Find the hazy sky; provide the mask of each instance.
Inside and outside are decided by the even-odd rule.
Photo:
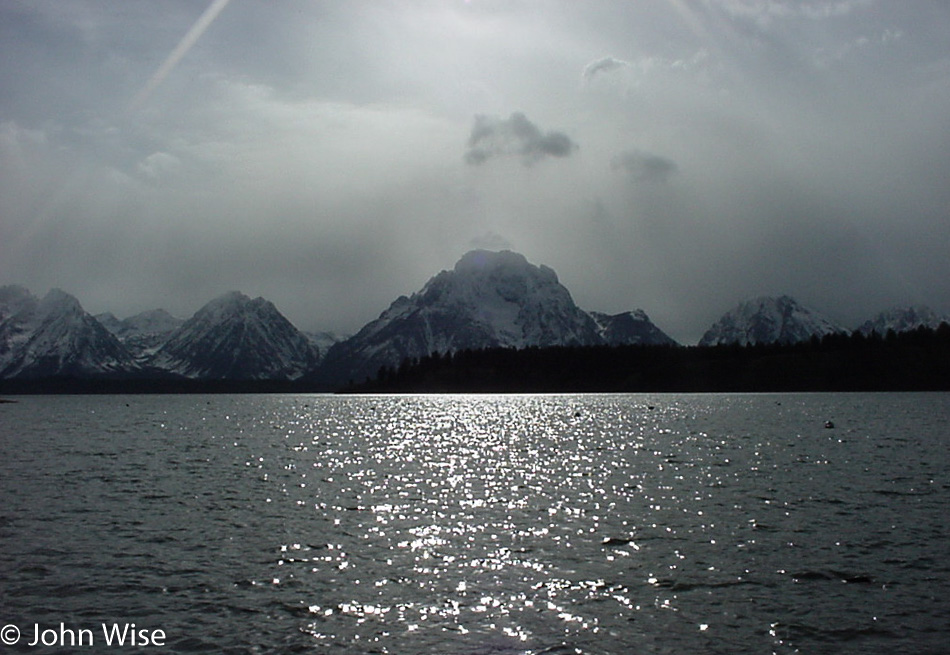
[[[942,0],[537,0],[324,0],[0,0],[0,284],[22,283],[39,295],[56,286],[77,296],[88,311],[128,315],[159,306],[186,318],[208,300],[232,289],[268,298],[300,328],[352,332],[474,247],[509,247],[554,269],[582,308],[614,313],[639,307],[675,339],[692,344],[722,312],[749,296],[788,294],[850,326],[889,306],[922,303],[950,312],[950,4]]]

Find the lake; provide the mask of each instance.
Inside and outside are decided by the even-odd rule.
[[[0,619],[7,652],[599,654],[662,653],[944,653],[950,643],[950,393],[925,394],[720,394],[377,396],[286,395],[24,396],[0,407]],[[113,631],[128,628],[123,648]]]

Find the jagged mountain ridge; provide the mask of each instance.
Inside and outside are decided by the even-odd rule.
[[[334,346],[326,356],[319,374],[336,382],[374,376],[382,366],[395,366],[407,358],[462,350],[497,347],[522,348],[533,346],[596,345],[606,343],[605,335],[608,330],[619,339],[623,315],[605,317],[603,326],[591,315],[578,307],[550,267],[531,265],[523,255],[509,251],[474,250],[464,255],[451,270],[445,270],[430,279],[419,292],[398,298],[388,309],[349,339]],[[657,339],[664,344],[673,341],[657,330],[652,331],[642,326],[638,339]],[[643,312],[631,317],[628,323],[649,322]]]
[[[185,320],[173,316],[164,309],[154,309],[145,311],[125,319],[119,319],[110,313],[99,314],[94,317],[108,330],[117,337],[122,344],[140,361],[146,362],[165,342],[172,332],[183,324]]]
[[[314,368],[319,358],[317,348],[279,312],[272,303],[260,297],[253,300],[239,292],[230,292],[211,301],[171,333],[149,362],[151,366],[189,378],[204,379],[241,379],[246,380],[297,379]]]
[[[765,296],[742,302],[724,315],[708,329],[699,342],[700,346],[730,345],[780,344],[791,344],[809,340],[814,336],[820,337],[830,334],[850,332],[815,310],[804,307],[791,297],[784,295],[779,297]]]
[[[84,311],[76,298],[58,289],[51,290],[40,300],[21,287],[14,291],[5,286],[0,314],[0,378],[36,378],[54,376],[92,377],[126,375],[136,373],[140,368],[127,349],[93,317]]]
[[[911,331],[922,327],[932,329],[937,329],[941,323],[950,323],[950,317],[938,314],[929,307],[921,305],[906,307],[894,308],[882,312],[860,325],[858,329],[862,334],[869,335],[873,332],[883,336],[892,330],[896,333]]]
[[[436,274],[419,292],[398,298],[387,310],[352,337],[343,339],[328,333],[302,334],[264,298],[251,299],[235,291],[209,303],[186,322],[158,309],[121,320],[108,313],[91,318],[74,297],[54,289],[42,301],[22,286],[0,286],[0,378],[57,376],[96,377],[172,375],[203,379],[300,379],[341,382],[375,375],[380,366],[396,366],[406,358],[469,349],[562,345],[675,344],[640,310],[613,315],[580,310],[550,267],[532,265],[518,253],[474,251],[463,256],[453,269]],[[707,331],[699,345],[722,343],[789,343],[847,330],[786,296],[760,298],[738,305]],[[881,313],[857,328],[865,332],[908,331],[922,326],[934,328],[947,319],[922,306]],[[320,356],[329,350],[326,365],[319,366]]]

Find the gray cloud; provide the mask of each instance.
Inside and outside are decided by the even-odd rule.
[[[886,306],[916,302],[950,313],[950,187],[945,183],[950,164],[950,15],[941,3],[762,0],[659,2],[548,0],[542,13],[528,3],[412,1],[379,3],[231,2],[149,95],[140,92],[212,2],[136,2],[33,0],[0,4],[0,284],[21,283],[39,293],[57,285],[76,295],[89,310],[127,315],[161,306],[185,317],[214,295],[233,289],[269,298],[302,328],[352,332],[472,247],[514,247],[534,262],[551,265],[582,307],[614,313],[642,306],[663,329],[682,342],[694,342],[721,312],[743,297],[782,292],[855,325]],[[138,111],[123,111],[138,96]]]
[[[473,249],[500,250],[512,250],[515,246],[507,239],[498,233],[489,231],[481,235],[477,236],[469,241],[469,247]]]
[[[810,0],[804,1],[798,0],[792,1],[774,0],[720,0],[716,3],[706,0],[708,4],[717,4],[719,8],[734,15],[746,17],[752,17],[764,24],[773,19],[785,19],[801,17],[813,20],[819,20],[846,16],[856,10],[867,8],[872,4],[872,0]]]
[[[516,111],[507,119],[482,115],[476,116],[468,142],[468,149],[464,158],[467,164],[480,165],[492,157],[520,156],[525,164],[531,164],[545,157],[567,157],[577,149],[577,145],[564,133],[555,131],[543,132],[522,113]]]
[[[629,65],[628,62],[609,56],[600,59],[596,60],[588,64],[583,71],[583,77],[586,83],[590,83],[597,74],[609,72]]]
[[[649,182],[664,182],[677,172],[678,166],[673,160],[651,153],[637,149],[633,149],[618,154],[611,160],[611,165],[614,170],[623,170],[637,179]]]

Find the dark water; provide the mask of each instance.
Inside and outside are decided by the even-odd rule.
[[[800,395],[443,396],[413,397],[253,396],[25,397],[0,409],[0,624],[18,626],[23,638],[2,652],[617,654],[638,653],[945,653],[950,651],[949,394]],[[135,649],[106,646],[102,623],[164,631],[164,645]],[[60,627],[89,630],[94,646],[61,647]],[[28,647],[37,624],[58,643]]]

